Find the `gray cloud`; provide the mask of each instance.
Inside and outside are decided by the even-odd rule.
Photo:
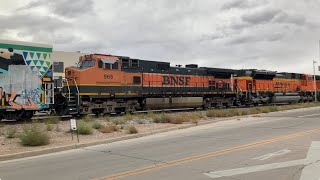
[[[243,15],[242,18],[243,21],[253,24],[260,24],[264,23],[269,22],[275,18],[280,12],[281,14],[281,10],[277,9],[270,8],[266,8],[261,10],[256,10],[250,13],[246,14]]]
[[[288,0],[279,1],[275,0],[242,0],[217,1],[207,0],[163,0],[159,1],[141,0],[112,0],[104,1],[82,0],[71,2],[64,0],[52,1],[39,0],[25,3],[27,5],[19,8],[11,7],[11,13],[0,15],[0,37],[5,39],[24,40],[52,43],[55,50],[70,51],[78,51],[93,53],[108,53],[144,59],[170,61],[175,64],[197,63],[201,66],[206,66],[226,68],[255,68],[287,71],[310,72],[309,66],[305,64],[306,59],[312,59],[318,55],[317,41],[320,31],[320,22],[315,19],[318,14],[319,7],[316,0],[301,1],[293,3]]]
[[[0,15],[0,28],[5,29],[28,29],[28,30],[33,32],[46,31],[50,31],[55,29],[59,29],[66,26],[70,25],[70,23],[68,23],[62,20],[48,16],[38,16],[35,14],[16,14],[11,16],[5,15]]]
[[[222,4],[221,10],[239,9],[244,9],[256,7],[267,3],[266,1],[262,0],[258,1],[252,0],[233,0],[228,2],[223,5]]]
[[[306,22],[306,20],[304,16],[303,15],[293,14],[289,14],[285,12],[282,12],[278,14],[277,15],[274,19],[274,22],[282,23],[286,23],[300,25],[304,25]]]
[[[47,10],[57,15],[66,17],[71,18],[84,14],[92,13],[93,11],[93,4],[94,4],[92,0],[78,0],[74,1],[64,0],[54,0],[50,1],[40,0],[36,0],[38,1],[33,1],[26,5],[26,6],[19,8],[19,10],[32,10],[32,8],[43,7],[47,7]]]
[[[241,35],[237,37],[234,38],[227,43],[229,44],[236,45],[246,43],[250,43],[265,42],[270,42],[277,41],[281,40],[284,36],[284,34],[280,33],[271,33],[265,36],[261,36],[252,35]]]

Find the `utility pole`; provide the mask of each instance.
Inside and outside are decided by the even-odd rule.
[[[318,62],[314,61],[313,62],[313,66],[314,80],[314,93],[315,103],[317,100],[317,89],[316,82],[315,69],[315,64]]]

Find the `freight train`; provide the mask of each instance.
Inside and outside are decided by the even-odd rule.
[[[64,85],[62,89],[55,89],[53,81],[52,52],[52,45],[0,40],[0,119],[8,119],[27,120],[31,119],[35,112],[46,110],[55,112],[60,115],[106,114],[127,112],[132,113],[139,110],[174,108],[200,108],[242,106],[247,106],[263,104],[295,103],[300,102],[309,102],[314,100],[314,88],[320,89],[320,76],[316,76],[316,84],[312,75],[295,73],[290,73],[251,69],[226,69],[206,67],[199,67],[195,64],[189,64],[184,67],[178,66],[170,66],[169,62],[152,61],[105,54],[92,54],[79,57],[78,65],[74,67],[66,67]]]
[[[170,66],[169,62],[152,61],[130,58],[130,57],[101,54],[92,54],[79,57],[78,67],[66,67],[64,86],[60,93],[55,96],[55,110],[59,115],[69,114],[73,115],[86,114],[103,114],[129,112],[130,113],[140,110],[171,108],[197,108],[224,107],[250,105],[287,103],[308,102],[313,101],[315,95],[314,90],[316,85],[320,88],[320,81],[314,82],[313,76],[308,74],[291,73],[252,69],[226,69],[206,67],[199,67],[195,64],[189,64],[184,67],[178,66]]]

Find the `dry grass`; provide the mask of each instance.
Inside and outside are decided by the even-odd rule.
[[[181,115],[172,116],[170,117],[169,122],[172,124],[181,124],[188,121],[187,118],[187,116],[183,114],[179,114]]]
[[[110,133],[114,132],[112,128],[110,126],[106,126],[101,128],[98,130],[102,133]]]
[[[110,120],[111,122],[112,123],[116,125],[121,125],[126,123],[127,122],[123,119],[115,118]]]
[[[134,134],[138,133],[138,129],[134,126],[133,125],[129,125],[125,128],[128,134]]]
[[[52,131],[54,127],[53,124],[46,124],[46,130],[48,131]]]
[[[154,119],[159,115],[157,115],[152,111],[148,111],[146,115],[146,118]]]
[[[99,131],[102,133],[110,133],[114,132],[119,131],[119,127],[115,124],[113,123],[109,123],[105,126],[100,128]]]
[[[172,116],[167,115],[169,114],[161,113],[161,115],[158,115],[152,120],[156,123],[169,123],[171,121],[172,117]]]
[[[207,117],[228,117],[227,111],[223,109],[219,110],[221,109],[211,109],[207,111],[206,114]]]
[[[86,116],[82,117],[82,120],[88,122],[94,121],[92,120],[94,119],[93,116],[89,115],[84,115]]]
[[[97,129],[99,129],[103,127],[103,125],[98,121],[94,121],[93,125],[92,123],[92,128]]]
[[[16,127],[7,127],[5,131],[7,131],[5,133],[5,137],[11,139],[11,138],[15,138],[16,137],[17,129]]]
[[[122,118],[126,121],[133,120],[135,118],[132,114],[128,113],[126,113]]]
[[[249,108],[245,108],[227,109],[211,109],[206,112],[206,116],[209,117],[229,117],[247,115],[252,114],[267,113],[271,112],[287,110],[301,108],[305,108],[309,107],[320,106],[320,103],[318,102],[314,103],[311,103],[295,104],[290,105],[274,106],[253,107]]]
[[[45,122],[47,124],[58,124],[60,122],[60,118],[58,117],[50,117],[52,118],[48,118]]]

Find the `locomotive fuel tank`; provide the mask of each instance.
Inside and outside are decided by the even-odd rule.
[[[167,98],[147,98],[146,101],[146,108],[148,109],[171,108],[175,107],[173,108],[196,107],[201,107],[203,104],[203,97],[171,97]]]
[[[301,95],[300,97],[298,93],[274,93],[274,95],[271,100],[271,102],[276,104],[279,103],[295,103],[300,101],[301,99]]]

